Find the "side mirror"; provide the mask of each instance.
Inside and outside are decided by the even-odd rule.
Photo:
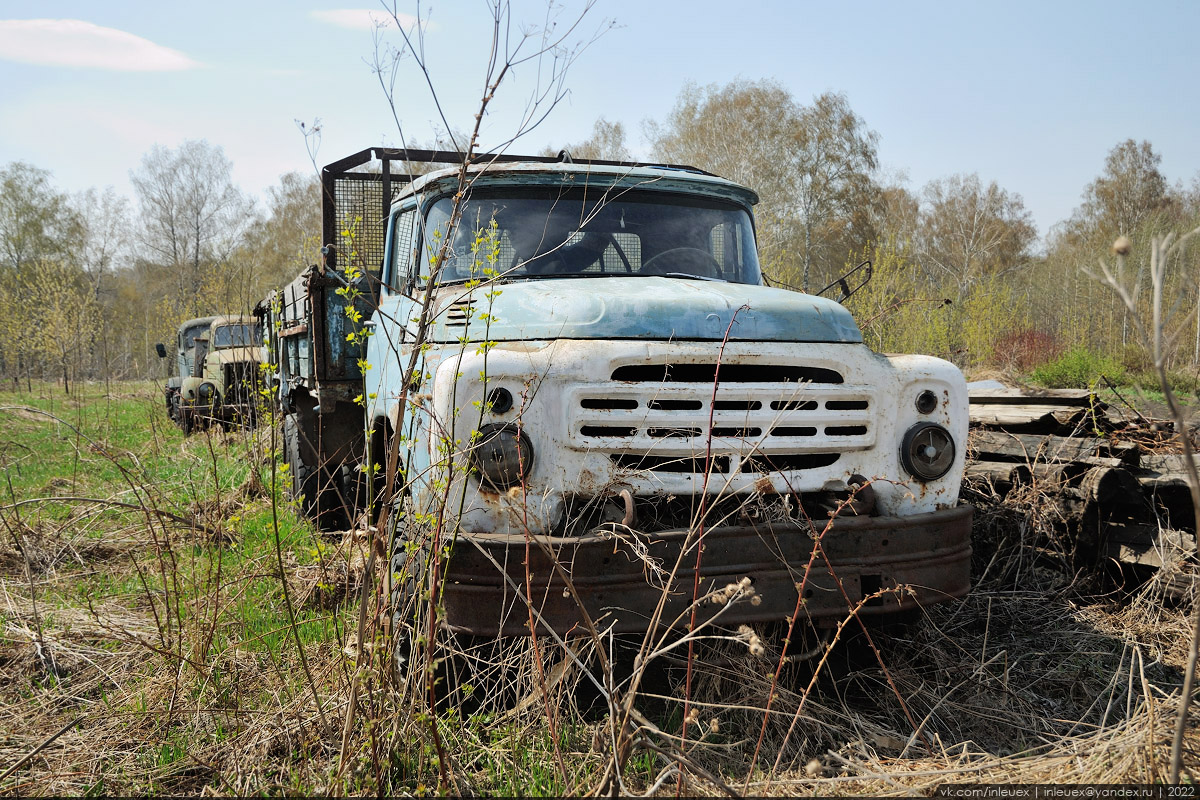
[[[157,343],[155,346],[155,350],[157,354],[160,358],[164,358],[168,355],[164,343]]]
[[[873,269],[871,260],[865,260],[852,269],[817,292],[816,296],[825,296],[825,293],[831,289],[836,288],[840,290],[840,297],[836,298],[836,302],[843,303],[870,281],[873,275]],[[852,289],[850,283],[856,283]]]

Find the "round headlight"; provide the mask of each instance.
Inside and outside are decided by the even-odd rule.
[[[530,473],[534,456],[532,447],[527,436],[515,424],[488,424],[479,429],[479,437],[471,449],[470,460],[485,482],[501,489],[521,483]]]
[[[947,473],[953,464],[956,452],[954,440],[949,432],[941,426],[930,422],[923,422],[915,425],[905,434],[901,448],[901,457],[904,468],[915,477],[923,481],[931,481],[941,477]]]
[[[216,388],[214,384],[206,381],[199,386],[197,392],[198,399],[203,403],[211,403],[214,399],[216,395]]]

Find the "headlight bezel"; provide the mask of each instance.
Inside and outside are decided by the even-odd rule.
[[[902,465],[907,472],[915,478],[923,482],[931,482],[942,478],[952,469],[957,458],[957,445],[951,432],[941,425],[933,422],[923,421],[915,424],[906,431],[901,443],[900,454]],[[928,448],[934,448],[931,454]]]
[[[205,381],[197,387],[196,392],[197,402],[203,405],[215,405],[219,395],[216,385],[210,381]]]
[[[481,485],[501,490],[524,484],[531,473],[535,455],[531,440],[519,425],[511,423],[487,423],[480,428],[470,449],[469,460],[474,472],[479,477]]]
[[[918,413],[928,416],[937,410],[938,400],[936,393],[929,389],[925,389],[917,395],[914,403]]]

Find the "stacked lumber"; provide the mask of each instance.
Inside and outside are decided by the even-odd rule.
[[[1170,445],[1172,425],[1138,415],[1134,420],[1114,411],[1092,392],[1075,390],[1017,390],[992,386],[970,391],[971,430],[965,484],[1000,501],[1017,492],[1031,493],[1028,497],[1052,506],[1059,531],[1074,547],[1075,563],[1095,564],[1108,560],[1157,568],[1196,553],[1195,522],[1183,455],[1162,451]]]
[[[1042,390],[986,389],[970,391],[970,419],[973,424],[1015,432],[1073,435],[1077,431],[1095,429],[1102,421],[1107,422],[1107,404],[1097,398],[1092,392],[1085,390]]]

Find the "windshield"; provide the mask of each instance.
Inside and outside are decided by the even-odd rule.
[[[493,274],[517,278],[664,275],[756,284],[761,282],[750,215],[740,206],[692,196],[647,191],[585,192],[581,190],[518,190],[510,189],[476,190],[464,205],[463,215],[441,275],[441,282],[461,281]],[[436,201],[428,213],[423,275],[427,275],[448,226],[453,200],[446,198]]]
[[[251,346],[257,346],[261,344],[258,326],[246,324],[220,326],[216,328],[214,348]]]
[[[195,339],[199,336],[203,336],[208,332],[209,324],[204,324],[186,328],[183,335],[183,350],[192,350],[195,345]]]

